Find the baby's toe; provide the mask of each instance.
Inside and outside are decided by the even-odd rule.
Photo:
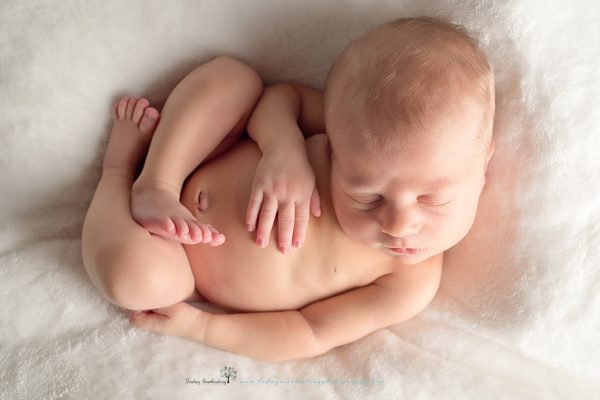
[[[112,112],[113,119],[118,119],[118,107],[120,103],[120,102],[121,101],[117,102],[113,105]]]
[[[192,221],[188,221],[188,226],[190,239],[195,242],[199,242],[202,241],[203,237],[203,233],[199,226],[194,222]]]
[[[223,244],[225,241],[225,236],[222,234],[218,234],[217,236],[213,235],[213,239],[211,243],[210,242],[210,246],[217,246]]]
[[[172,236],[176,235],[176,229],[175,225],[170,218],[166,217],[164,218],[144,221],[140,224],[150,232],[162,236]]]
[[[171,218],[176,227],[176,235],[181,239],[187,239],[189,236],[189,230],[188,225],[184,219],[177,217],[173,217]]]
[[[133,97],[131,98],[130,98],[127,104],[125,115],[126,119],[132,119],[133,113],[133,112],[138,101],[138,99],[137,97]]]
[[[202,243],[210,243],[212,240],[212,233],[211,231],[206,224],[201,223],[200,226],[201,231],[202,229]]]
[[[117,115],[118,119],[124,119],[126,115],[126,110],[128,102],[130,98],[128,97],[124,97],[118,102],[117,109]]]
[[[146,98],[142,98],[137,101],[137,103],[134,109],[132,119],[135,124],[139,124],[142,117],[146,108],[149,106],[149,102]]]
[[[172,235],[176,235],[177,229],[176,225],[170,218],[166,217],[160,221],[160,226],[162,230],[168,234]]]
[[[159,117],[159,112],[155,109],[151,107],[147,107],[140,122],[139,126],[142,133],[146,133],[153,132],[156,127],[158,123]]]
[[[216,229],[209,224],[206,224],[211,233],[211,238],[210,245],[212,246],[216,246],[221,244],[224,243],[225,239],[224,235],[219,233]]]

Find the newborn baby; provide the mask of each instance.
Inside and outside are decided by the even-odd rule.
[[[494,77],[481,49],[458,27],[428,18],[406,18],[374,29],[351,44],[338,58],[328,75],[324,92],[294,83],[272,85],[264,90],[257,72],[231,57],[219,57],[197,68],[180,82],[169,97],[160,116],[145,99],[124,98],[113,108],[114,124],[104,159],[102,176],[85,220],[82,238],[83,262],[93,283],[109,301],[129,310],[132,325],[169,335],[175,335],[257,359],[273,361],[312,357],[414,316],[427,306],[437,291],[441,275],[443,252],[458,243],[472,227],[493,147]],[[184,302],[206,299],[229,313],[225,314],[202,311]],[[261,209],[256,238],[248,231]],[[270,232],[277,210],[278,223],[279,232]],[[308,206],[318,218],[308,219]],[[242,138],[246,124],[251,138]],[[278,165],[287,173],[278,175]],[[147,153],[140,176],[136,177]],[[286,245],[293,240],[296,250]]]

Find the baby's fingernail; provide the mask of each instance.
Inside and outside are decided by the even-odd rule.
[[[282,246],[278,249],[284,254],[287,254],[289,250],[290,249],[286,246]]]
[[[260,247],[265,247],[266,245],[266,241],[263,239],[258,239],[257,242]]]
[[[294,247],[298,248],[302,247],[303,243],[302,241],[298,240],[294,242]]]
[[[249,231],[253,231],[254,229],[254,224],[247,224],[247,230]]]

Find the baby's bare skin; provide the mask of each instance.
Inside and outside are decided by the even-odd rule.
[[[426,19],[402,19],[375,30],[346,51],[329,73],[325,92],[293,83],[275,84],[266,89],[256,70],[230,57],[219,57],[195,69],[179,83],[167,100],[140,177],[124,176],[106,168],[88,212],[82,239],[84,263],[93,282],[113,302],[127,309],[152,311],[130,313],[131,324],[167,335],[175,335],[262,360],[275,361],[313,356],[410,318],[425,308],[439,288],[443,253],[464,238],[473,224],[488,165],[493,153],[493,72],[474,44],[454,27]],[[132,149],[137,125],[128,112],[115,123],[106,157],[115,149]],[[411,47],[397,53],[396,44],[409,45],[403,33],[412,34],[420,52],[422,33],[435,26],[436,35],[430,37],[426,59],[413,60]],[[321,195],[322,217],[308,220],[307,199],[315,184]],[[198,310],[185,302],[203,297],[227,310],[229,314],[214,314]],[[256,241],[262,245],[270,238],[267,249],[257,247],[245,224],[252,230],[258,201],[262,206]],[[387,51],[372,55],[372,43],[389,44],[391,38],[398,38]],[[372,61],[365,54],[380,58],[381,71],[371,72]],[[426,84],[426,90],[406,91],[407,83]],[[461,46],[438,46],[443,38],[454,38]],[[253,141],[238,142],[244,125]],[[291,238],[299,248],[284,256],[277,251],[288,252]],[[476,65],[465,65],[462,53],[470,54]],[[290,235],[295,212],[300,228]],[[277,211],[278,229],[269,234]],[[127,163],[133,165],[142,145]],[[228,237],[224,243],[216,228]],[[395,68],[408,63],[413,69]],[[307,223],[306,242],[301,246]]]
[[[316,174],[319,191],[323,194],[321,198],[322,217],[310,219],[305,246],[284,255],[277,251],[277,242],[274,231],[266,249],[256,246],[252,234],[245,229],[243,219],[256,167],[261,157],[260,149],[253,141],[243,140],[223,155],[197,170],[184,184],[181,201],[194,216],[216,226],[226,235],[227,241],[221,246],[210,248],[204,245],[184,245],[195,278],[197,290],[212,303],[229,310],[246,311],[258,311],[299,309],[313,302],[356,287],[367,285],[383,275],[396,272],[402,268],[414,268],[403,266],[393,258],[350,239],[344,234],[336,220],[329,194],[329,166],[326,135],[315,135],[305,142],[310,162]],[[200,193],[207,199],[202,211],[198,207]]]
[[[203,243],[217,246],[225,242],[225,237],[214,227],[196,219],[179,201],[182,184],[185,179],[198,165],[200,161],[207,161],[221,152],[239,138],[249,114],[240,117],[233,111],[239,109],[260,94],[260,88],[251,79],[245,80],[236,89],[236,97],[218,96],[215,92],[223,89],[222,80],[226,80],[228,71],[242,77],[248,74],[249,69],[239,63],[234,64],[216,58],[212,64],[223,72],[219,78],[206,79],[207,73],[200,68],[186,76],[174,90],[175,95],[168,98],[163,110],[164,119],[157,129],[155,139],[148,152],[148,162],[133,185],[131,206],[133,218],[142,226],[152,233],[180,243],[191,244]],[[230,132],[223,138],[218,132]],[[200,117],[198,110],[203,110],[204,117]]]
[[[84,265],[93,282],[109,298],[122,302],[103,281],[113,273],[124,284],[126,291],[137,290],[144,296],[143,280],[156,275],[153,269],[162,268],[161,259],[172,259],[168,268],[178,272],[173,278],[193,271],[197,292],[192,288],[187,300],[199,300],[202,295],[217,305],[234,312],[222,315],[207,313],[181,302],[167,308],[129,315],[133,325],[165,334],[181,336],[240,354],[271,361],[314,356],[340,344],[355,340],[377,329],[410,317],[417,313],[431,300],[439,285],[442,256],[438,255],[416,265],[404,265],[385,254],[348,239],[337,224],[328,195],[322,198],[322,218],[311,220],[306,245],[288,255],[280,255],[273,240],[268,248],[258,248],[243,224],[244,205],[260,153],[256,145],[249,141],[242,142],[192,175],[183,188],[182,203],[190,209],[197,210],[199,190],[205,194],[201,217],[208,222],[218,221],[230,239],[224,244],[213,248],[203,244],[187,246],[184,254],[181,244],[150,234],[131,218],[129,206],[131,187],[156,123],[159,114],[144,101],[123,99],[114,109],[115,122],[104,160],[102,177],[86,218],[82,240]],[[328,161],[325,135],[317,135],[307,141],[307,153],[316,172],[319,189],[328,192]],[[155,291],[151,294],[162,302],[171,294]],[[128,294],[128,301],[136,301],[135,294]],[[104,247],[108,252],[98,253]]]
[[[244,217],[253,176],[261,155],[258,147],[251,141],[239,142],[226,153],[210,160],[222,142],[239,134],[236,121],[245,121],[257,95],[255,81],[230,82],[239,76],[239,64],[225,60],[232,68],[224,87],[208,96],[202,91],[193,91],[192,95],[230,103],[232,119],[219,129],[208,127],[206,133],[218,134],[209,145],[205,145],[201,159],[209,159],[182,185],[181,202],[195,219],[215,226],[227,236],[226,242],[214,247],[205,244],[185,245],[150,232],[132,218],[130,204],[135,171],[147,149],[151,129],[143,131],[144,124],[132,116],[147,111],[146,100],[123,100],[116,107],[115,123],[106,153],[103,173],[84,224],[82,240],[84,265],[96,287],[112,302],[126,309],[153,311],[129,316],[134,325],[166,334],[178,335],[216,347],[263,360],[281,360],[313,356],[414,316],[430,302],[438,289],[441,273],[442,253],[407,266],[403,257],[394,257],[377,246],[369,246],[350,238],[338,224],[330,195],[330,156],[325,135],[315,135],[306,141],[306,150],[321,193],[322,217],[310,220],[305,246],[283,255],[277,251],[275,239],[267,249],[256,246],[251,233],[246,231]],[[183,120],[201,115],[205,108],[180,110],[175,105],[188,95],[177,90],[170,96],[172,108],[165,107],[144,166],[159,174],[164,170],[158,166],[171,167],[177,150],[159,163],[165,141],[172,140],[174,115]],[[231,313],[221,315],[200,311],[183,301],[197,300],[200,295]],[[198,68],[199,73],[215,70],[223,74],[217,62]],[[240,96],[239,86],[248,84],[245,97]],[[184,129],[186,136],[195,133]],[[230,116],[226,112],[216,116]]]

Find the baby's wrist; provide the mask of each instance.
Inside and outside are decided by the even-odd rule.
[[[194,341],[200,342],[204,342],[206,335],[207,327],[212,314],[204,311],[198,310],[199,314],[196,319],[188,333],[187,338]]]
[[[298,138],[292,137],[286,138],[281,138],[272,142],[265,146],[261,149],[264,155],[271,154],[294,153],[305,152],[305,144],[303,136]]]

